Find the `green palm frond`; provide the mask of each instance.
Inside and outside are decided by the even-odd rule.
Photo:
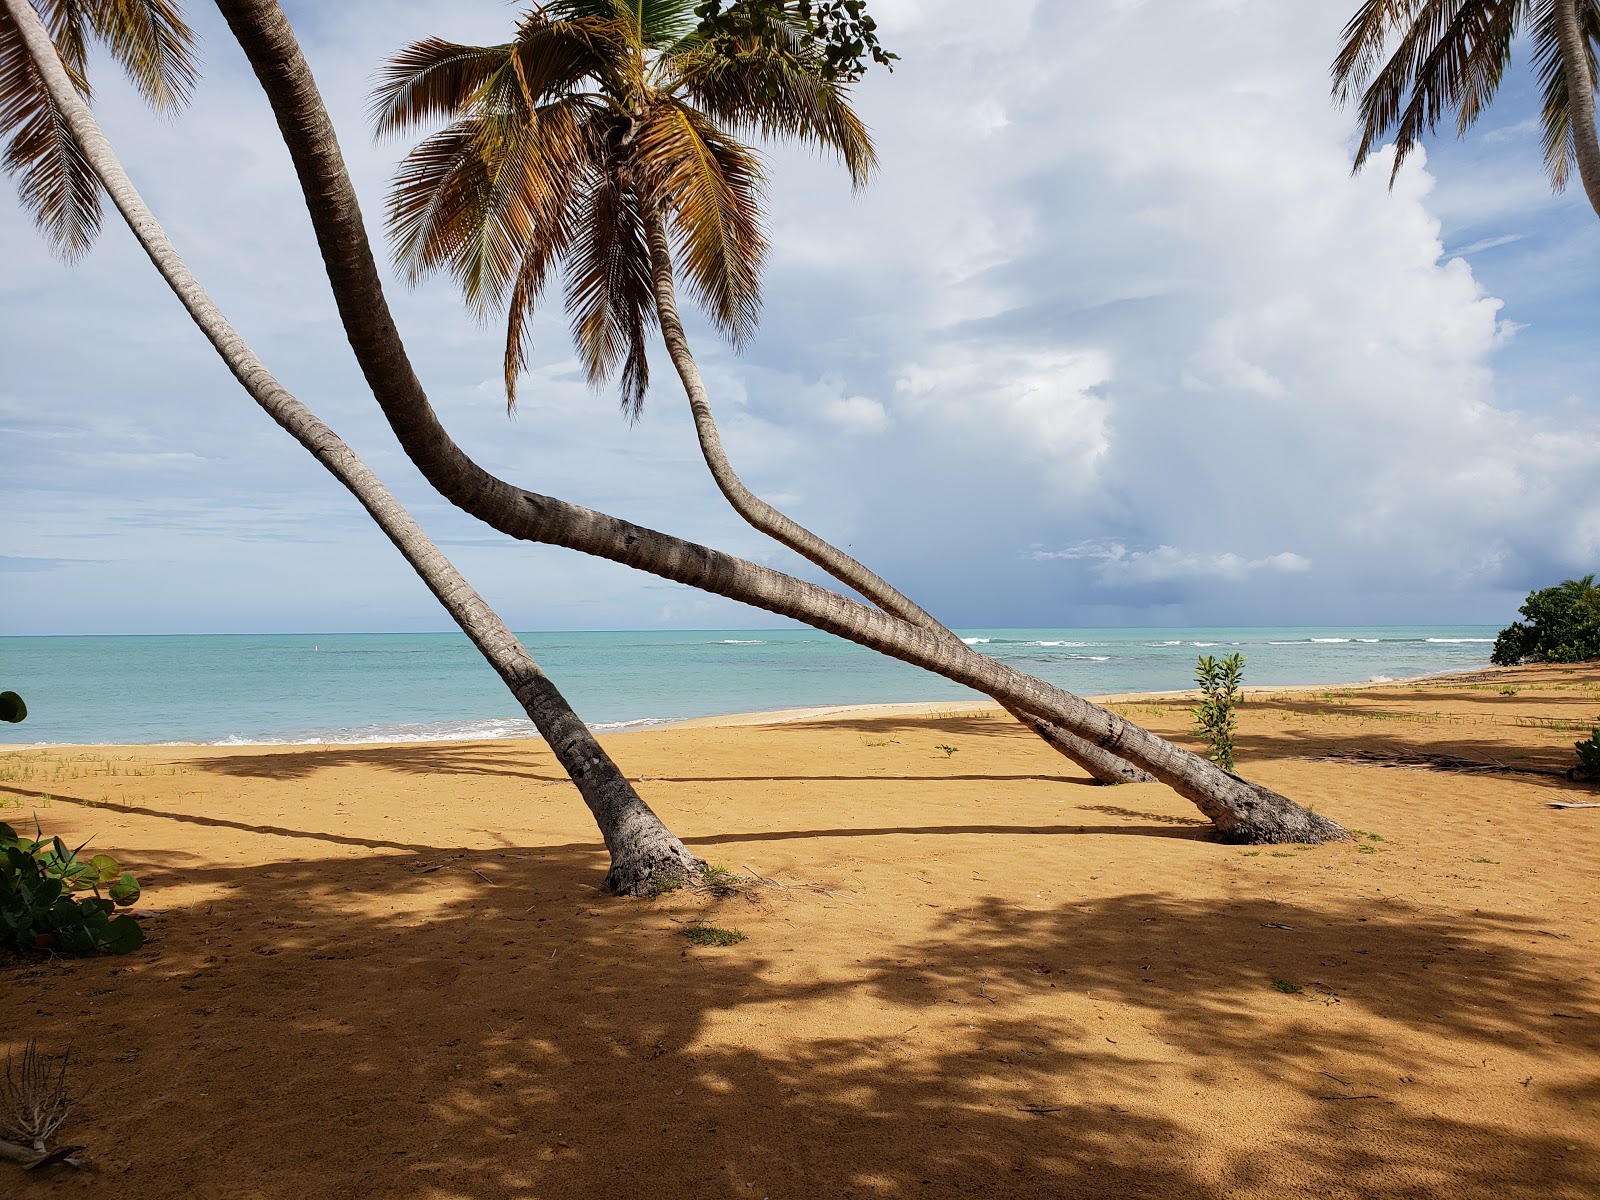
[[[750,148],[719,130],[710,120],[682,102],[668,100],[657,104],[638,135],[638,160],[649,181],[649,197],[668,208],[681,252],[680,262],[697,299],[736,347],[751,338],[757,327],[760,303],[760,274],[767,244],[759,212],[765,178],[758,160]]]
[[[505,360],[508,402],[526,360],[533,310],[556,272],[563,274],[572,335],[592,384],[619,373],[624,411],[637,416],[648,379],[646,336],[657,320],[647,232],[657,213],[665,223],[675,263],[711,320],[738,346],[756,330],[766,243],[760,216],[764,179],[759,157],[741,136],[791,138],[837,154],[859,187],[876,166],[870,135],[851,108],[845,75],[828,69],[827,53],[795,4],[765,3],[726,12],[714,27],[701,25],[695,0],[551,0],[521,17],[514,42],[494,47],[468,47],[433,39],[416,43],[389,59],[372,102],[380,135],[442,117],[451,123],[408,153],[393,181],[388,214],[396,257],[414,283],[433,270],[448,270],[479,315],[504,303],[509,308]]]
[[[573,337],[590,383],[597,388],[620,369],[620,395],[623,412],[636,419],[648,387],[647,337],[656,320],[643,211],[637,194],[617,169],[596,174],[574,208],[572,245],[567,258],[567,305]]]

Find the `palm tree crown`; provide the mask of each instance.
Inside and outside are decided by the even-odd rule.
[[[101,224],[101,188],[71,136],[61,112],[51,100],[10,16],[0,9],[0,137],[7,138],[0,167],[15,178],[20,199],[59,256],[70,261],[82,256],[91,246]],[[89,39],[100,40],[127,73],[145,100],[160,113],[175,112],[186,100],[196,76],[192,34],[175,5],[166,0],[33,0],[74,86],[87,99],[91,93],[85,73]]]
[[[737,346],[754,332],[760,305],[759,279],[766,248],[760,209],[764,180],[761,160],[744,136],[791,138],[837,154],[858,187],[876,164],[869,134],[848,103],[849,73],[833,69],[800,4],[756,3],[705,19],[690,0],[553,0],[522,15],[513,42],[479,48],[428,38],[400,50],[383,66],[371,109],[379,136],[445,117],[449,123],[410,151],[397,171],[388,207],[396,258],[414,282],[432,270],[447,269],[479,315],[508,308],[505,379],[509,401],[528,352],[529,317],[553,271],[562,270],[572,333],[591,383],[599,387],[619,369],[623,410],[637,416],[648,386],[646,338],[656,319],[648,234],[658,223],[669,230],[679,269],[710,318]]]
[[[1530,34],[1543,97],[1541,119],[1546,170],[1556,191],[1564,188],[1583,139],[1593,140],[1595,130],[1580,128],[1573,118],[1596,85],[1596,46],[1600,44],[1600,0],[1366,0],[1345,27],[1343,44],[1332,66],[1335,95],[1343,102],[1359,97],[1362,136],[1354,159],[1357,170],[1393,129],[1396,152],[1390,182],[1420,138],[1434,130],[1446,109],[1455,111],[1458,136],[1466,131],[1492,101],[1509,62],[1513,42],[1522,31]],[[1563,57],[1563,20],[1576,25],[1578,62]]]

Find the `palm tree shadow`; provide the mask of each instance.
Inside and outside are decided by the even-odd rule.
[[[1434,1048],[1544,1041],[1551,1056],[1595,1049],[1588,1026],[1541,1013],[1595,1009],[1592,983],[1554,975],[1538,947],[1511,951],[1492,935],[1525,930],[1523,919],[1488,913],[1470,923],[1423,912],[1368,913],[1351,902],[1327,910],[1256,901],[1219,905],[1145,893],[1025,911],[996,897],[911,937],[885,939],[842,977],[784,952],[788,922],[820,927],[831,900],[782,894],[782,910],[738,947],[691,951],[678,932],[697,907],[603,901],[589,888],[604,859],[598,848],[550,847],[475,854],[472,872],[416,874],[411,857],[377,853],[338,867],[286,861],[248,869],[137,856],[223,897],[151,919],[149,951],[133,960],[90,960],[0,991],[0,1018],[56,1044],[72,1038],[74,1063],[126,1103],[88,1105],[74,1135],[115,1163],[131,1192],[246,1186],[266,1198],[394,1194],[689,1195],[1164,1197],[1222,1200],[1248,1187],[1285,1194],[1415,1196],[1435,1146],[1449,1147],[1458,1193],[1524,1200],[1576,1193],[1587,1177],[1551,1136],[1505,1129],[1491,1118],[1435,1120],[1394,1079],[1411,1064],[1383,1030],[1431,1030]],[[1324,1122],[1291,1117],[1262,1133],[1273,1149],[1219,1170],[1198,1153],[1214,1135],[1170,1091],[1285,1085],[1311,1096],[1343,1090],[1322,1068],[1381,1100],[1320,1103],[1343,1114],[1362,1103],[1360,1127],[1333,1135]],[[1144,1051],[1107,1044],[1085,1004],[1131,1010],[1168,1046],[1158,1080]],[[1271,991],[1273,977],[1326,988],[1373,1017],[1368,1034],[1293,1019],[1322,1001]],[[85,1020],[87,995],[114,994],[115,1019]],[[755,920],[737,898],[708,913],[721,924]],[[44,1197],[47,1183],[27,1179],[18,1195]]]

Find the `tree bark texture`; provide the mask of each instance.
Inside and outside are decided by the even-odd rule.
[[[223,360],[256,402],[352,493],[505,682],[579,790],[595,818],[612,858],[606,886],[627,895],[649,891],[655,881],[681,877],[701,865],[645,804],[555,686],[484,599],[466,581],[364,462],[325,424],[278,383],[206,294],[133,186],[89,110],[71,84],[50,39],[28,0],[0,0],[19,28],[29,52],[85,156],[148,256]]]
[[[1600,217],[1600,135],[1596,128],[1595,99],[1596,81],[1591,66],[1591,58],[1579,9],[1583,0],[1552,0],[1556,7],[1563,73],[1566,79],[1568,98],[1568,122],[1580,176],[1588,199],[1596,214]]]
[[[1068,729],[1076,735],[1134,764],[1194,802],[1228,840],[1271,842],[1317,842],[1349,836],[1340,826],[1275,793],[1234,776],[1109,711],[899,619],[816,585],[675,537],[525,489],[495,477],[466,455],[442,427],[418,380],[393,321],[336,135],[286,18],[275,0],[216,0],[266,91],[295,167],[349,342],[376,398],[407,455],[447,500],[511,537],[567,547],[792,618],[953,680]]]
[[[748,489],[733,467],[722,444],[707,392],[678,313],[674,274],[663,214],[656,210],[646,220],[657,316],[663,339],[686,394],[704,460],[716,484],[733,509],[754,528],[801,555],[887,613],[936,635],[959,643],[958,636],[868,567],[812,532]],[[1103,785],[1156,781],[1147,772],[1043,718],[1001,702],[1009,714]]]

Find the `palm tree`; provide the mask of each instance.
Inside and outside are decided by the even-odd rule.
[[[81,254],[98,226],[98,187],[102,185],[153,262],[232,371],[261,407],[299,442],[355,496],[505,682],[576,785],[598,823],[612,860],[605,884],[621,894],[642,894],[658,883],[681,878],[703,866],[655,816],[531,656],[379,480],[337,435],[276,381],[206,295],[132,185],[83,100],[81,52],[74,72],[71,40],[63,58],[27,0],[0,0],[0,62],[9,70],[3,81],[37,86],[41,95],[25,96],[22,87],[4,94],[0,128],[9,114],[23,113],[53,132],[44,153],[36,154],[32,176],[24,173],[22,183],[35,188],[31,205],[38,221],[64,253]],[[39,186],[38,181],[71,178],[72,187]],[[56,11],[76,17],[77,7],[63,3]],[[187,57],[177,61],[192,79]]]
[[[1600,216],[1600,145],[1595,124],[1596,51],[1600,44],[1600,0],[1366,0],[1345,27],[1343,43],[1332,66],[1335,96],[1344,103],[1358,96],[1363,133],[1354,159],[1357,170],[1393,130],[1395,150],[1391,184],[1406,157],[1424,135],[1433,132],[1445,110],[1454,110],[1458,135],[1463,134],[1491,103],[1509,63],[1513,43],[1520,33],[1530,34],[1543,96],[1541,119],[1545,163],[1554,191],[1563,191],[1575,161],[1590,204]]]
[[[1132,762],[1195,803],[1229,841],[1316,842],[1349,837],[1338,824],[1274,792],[1217,769],[1214,765],[1157,737],[1121,716],[825,588],[691,542],[550,497],[494,476],[466,454],[443,427],[417,377],[388,307],[372,248],[331,121],[288,21],[276,0],[218,0],[218,5],[267,94],[294,166],[346,335],[379,406],[408,457],[440,494],[459,508],[511,537],[577,550],[797,620],[972,687],[1044,718]]]
[[[432,271],[448,270],[479,314],[506,306],[505,384],[510,405],[527,352],[531,312],[553,273],[563,268],[572,335],[592,385],[620,373],[623,411],[637,417],[648,387],[647,341],[651,327],[659,328],[689,400],[703,457],[724,497],[749,524],[804,556],[887,612],[951,641],[957,636],[877,574],[749,491],[729,462],[677,309],[675,259],[708,317],[737,346],[755,330],[765,240],[759,206],[764,178],[758,156],[737,134],[792,138],[835,152],[859,187],[876,164],[871,138],[849,103],[848,84],[860,71],[840,64],[799,4],[775,0],[737,5],[704,21],[691,0],[555,0],[524,15],[511,43],[471,47],[432,38],[407,46],[384,64],[372,106],[379,137],[448,117],[449,124],[410,151],[397,173],[388,210],[396,257],[414,283]],[[1150,781],[1148,773],[1040,718],[1012,709],[1012,714],[1101,782]],[[871,18],[861,16],[849,37],[872,37]]]

